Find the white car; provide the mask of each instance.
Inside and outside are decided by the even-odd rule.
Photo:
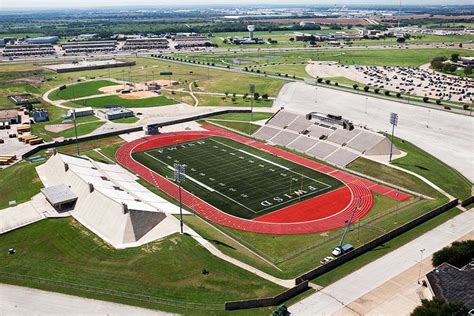
[[[330,256],[328,256],[326,257],[320,261],[321,265],[324,265],[333,260],[334,260],[334,257]]]

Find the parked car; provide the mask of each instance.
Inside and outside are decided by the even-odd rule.
[[[330,256],[326,256],[328,257],[323,258],[320,262],[321,265],[325,265],[325,264],[329,263],[329,262],[334,260],[334,257]]]
[[[345,245],[339,246],[333,249],[332,254],[337,257],[352,250],[353,250],[353,246],[350,244],[343,244]]]

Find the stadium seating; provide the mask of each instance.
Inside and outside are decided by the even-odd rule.
[[[288,125],[288,129],[296,132],[300,133],[308,129],[313,123],[305,118],[301,116],[298,116],[293,122]]]
[[[343,167],[350,163],[359,157],[360,156],[343,148],[341,148],[336,151],[327,157],[326,158],[325,160],[337,166]]]
[[[280,132],[280,129],[274,128],[268,126],[264,126],[258,130],[253,136],[258,139],[267,141],[276,135]]]
[[[328,156],[334,152],[339,148],[335,146],[324,142],[319,142],[305,153],[310,154],[308,155],[314,156],[318,158],[323,159]]]
[[[342,145],[347,143],[357,135],[361,132],[357,129],[350,131],[346,129],[338,129],[328,137],[328,141],[330,141],[337,144]]]
[[[355,137],[349,142],[347,143],[347,147],[351,148],[362,153],[363,153],[367,150],[371,149],[383,140],[384,140],[384,136],[369,132],[363,131]]]
[[[300,152],[305,152],[312,147],[318,143],[318,141],[305,135],[301,135],[292,142],[287,145],[288,148],[296,150]]]
[[[296,133],[287,131],[283,130],[285,131],[282,131],[274,137],[270,139],[270,143],[271,142],[278,145],[285,146],[294,141],[298,136]]]
[[[279,111],[274,117],[273,116],[267,124],[273,126],[279,127],[281,128],[285,128],[291,124],[298,116],[299,115],[283,111]]]
[[[314,138],[319,139],[322,135],[327,136],[333,133],[334,131],[330,129],[316,125],[312,124],[308,129],[310,131],[309,135]]]

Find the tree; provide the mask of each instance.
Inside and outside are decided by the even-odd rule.
[[[331,81],[332,80],[327,79],[326,78],[325,83],[329,85]]]
[[[397,98],[401,98],[401,94],[399,91],[396,95]]]
[[[472,73],[472,66],[468,66],[464,68],[464,71],[463,71],[466,76],[470,76]]]
[[[433,300],[422,299],[422,305],[415,308],[411,314],[411,316],[463,316],[468,314],[468,310],[464,303],[460,302],[447,302],[443,300],[439,299],[435,297]]]
[[[423,97],[423,102],[428,103],[429,99],[428,97]]]
[[[318,78],[317,81],[319,83],[320,83],[324,80],[322,78]]]
[[[248,93],[246,93],[243,95],[243,99],[247,99],[248,95]]]
[[[386,90],[385,92],[384,90],[384,94],[387,96],[390,96],[390,91]]]
[[[368,92],[370,88],[369,86],[365,86],[364,89],[365,92]]]
[[[453,62],[458,62],[459,60],[459,54],[457,53],[453,53],[451,56],[450,60]]]
[[[268,94],[267,95],[266,93],[262,95],[262,99],[264,100],[268,100],[269,97]]]
[[[254,95],[254,100],[258,100],[260,96],[259,93],[255,92]]]
[[[359,86],[356,84],[354,84],[353,87],[354,90],[358,90]]]
[[[397,37],[397,42],[399,43],[403,43],[407,40],[403,37],[399,37],[398,39]]]
[[[437,105],[441,105],[442,102],[441,99],[437,99],[436,102]]]
[[[459,268],[463,267],[470,262],[471,258],[474,258],[474,240],[467,240],[460,242],[453,242],[451,246],[445,247],[438,251],[433,254],[432,261],[433,266],[438,266],[444,262],[448,263]]]
[[[377,94],[379,94],[380,90],[381,89],[377,88],[373,90],[375,91],[374,92]]]

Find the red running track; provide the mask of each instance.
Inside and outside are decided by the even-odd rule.
[[[401,201],[403,193],[348,174],[305,158],[230,132],[210,125],[204,126],[208,131],[193,131],[162,134],[139,139],[126,144],[119,149],[116,154],[117,161],[153,185],[176,199],[178,198],[178,187],[170,181],[131,158],[132,153],[206,137],[215,136],[225,137],[268,152],[334,177],[345,183],[346,187],[315,197],[252,220],[244,219],[225,213],[183,189],[182,196],[183,203],[205,218],[222,225],[241,230],[270,234],[301,234],[321,232],[345,226],[345,222],[350,216],[355,208],[356,212],[354,221],[367,215],[373,204],[373,196],[369,188],[376,192],[384,190],[386,195]],[[321,206],[321,208],[315,209],[314,204]]]

